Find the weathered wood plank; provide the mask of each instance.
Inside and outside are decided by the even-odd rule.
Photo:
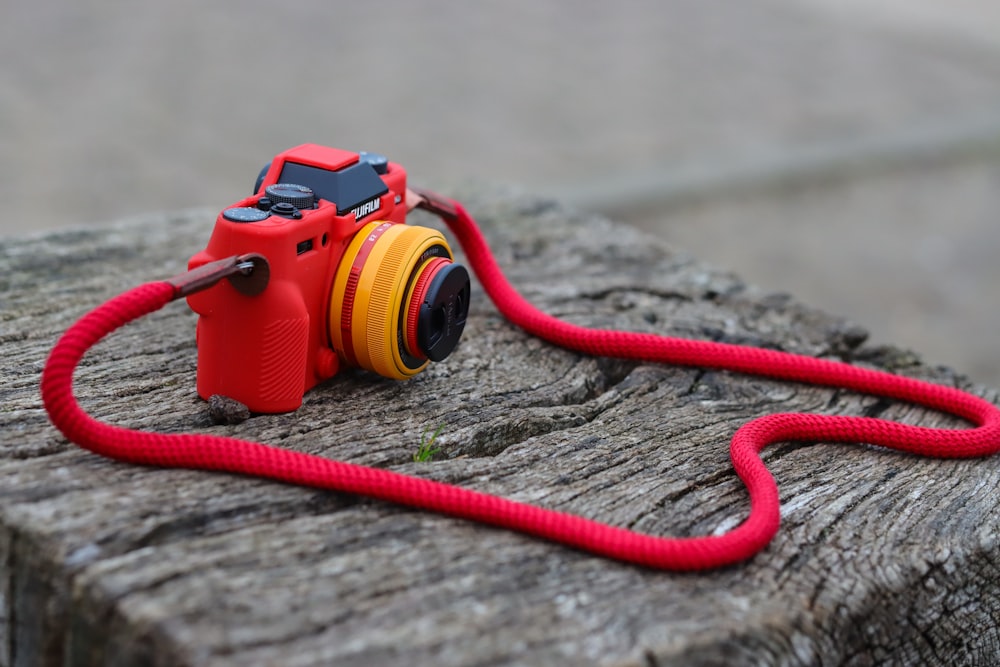
[[[937,462],[856,445],[775,446],[764,454],[782,489],[783,530],[765,551],[747,564],[712,573],[677,575],[623,565],[522,536],[357,498],[222,474],[143,468],[102,460],[67,443],[47,424],[36,389],[42,362],[56,335],[87,309],[140,281],[175,274],[207,238],[214,211],[149,216],[108,228],[9,240],[0,244],[1,337],[0,384],[0,665],[501,664],[991,664],[1000,654],[998,460]],[[178,303],[116,334],[86,358],[76,380],[82,403],[104,420],[158,431],[223,433],[447,481],[659,534],[693,535],[728,529],[745,517],[748,499],[728,463],[728,439],[740,423],[777,410],[877,415],[925,425],[955,425],[948,417],[843,392],[720,373],[580,357],[528,337],[502,320],[474,284],[476,300],[462,345],[449,359],[404,384],[349,372],[309,393],[300,411],[216,427],[194,389],[194,316]],[[865,348],[863,329],[779,295],[766,295],[626,228],[538,201],[507,205],[500,196],[478,194],[469,201],[514,283],[546,311],[582,324],[738,342],[853,360],[964,387],[968,381],[946,369],[927,369],[914,355],[892,348]],[[441,425],[441,454],[432,462],[411,460],[423,432]],[[978,387],[973,390],[997,402],[997,391]]]

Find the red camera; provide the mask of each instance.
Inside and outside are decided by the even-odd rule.
[[[306,391],[336,374],[342,366],[360,367],[389,378],[406,379],[448,356],[459,341],[469,309],[470,283],[468,271],[454,260],[447,242],[438,230],[406,224],[406,171],[378,154],[351,152],[307,143],[280,154],[260,172],[253,195],[220,212],[206,249],[190,258],[189,270],[229,256],[255,254],[263,257],[270,275],[266,287],[258,294],[243,293],[227,280],[188,297],[189,306],[199,314],[197,388],[203,399],[218,394],[243,402],[252,412],[273,413],[297,410]]]

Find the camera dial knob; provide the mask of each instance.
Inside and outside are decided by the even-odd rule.
[[[300,210],[307,210],[313,208],[315,201],[315,195],[312,189],[305,186],[291,183],[280,183],[267,186],[265,193],[272,203],[276,204],[281,203],[286,203],[291,205]]]
[[[378,175],[383,175],[388,173],[388,159],[383,155],[377,153],[362,151],[358,153],[360,162],[366,162],[371,165]]]
[[[302,214],[300,210],[293,205],[287,202],[277,202],[270,207],[269,212],[271,214],[285,218],[298,219],[302,219]]]
[[[260,209],[251,207],[233,207],[224,210],[222,214],[223,218],[229,221],[239,223],[250,223],[263,221],[269,217],[269,213]]]

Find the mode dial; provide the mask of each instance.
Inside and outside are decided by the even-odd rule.
[[[362,151],[359,154],[359,162],[366,162],[371,165],[378,174],[381,175],[388,173],[388,159],[383,155],[377,153]]]
[[[265,193],[272,203],[288,203],[300,210],[307,210],[313,208],[315,201],[315,194],[310,188],[301,185],[289,183],[279,183],[267,186]]]

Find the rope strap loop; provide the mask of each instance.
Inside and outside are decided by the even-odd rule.
[[[960,390],[841,363],[771,350],[629,332],[589,329],[561,321],[534,308],[508,283],[472,217],[456,202],[431,194],[429,199],[460,242],[473,269],[500,312],[518,327],[555,345],[586,354],[725,370],[845,389],[912,403],[959,417],[975,425],[967,429],[938,429],[912,426],[874,418],[777,413],[750,421],[738,430],[731,441],[731,460],[750,497],[750,514],[741,524],[724,534],[687,538],[657,537],[451,485],[242,440],[210,435],[168,435],[124,429],[97,421],[82,410],[73,395],[73,373],[86,351],[108,334],[134,320],[161,308],[179,295],[177,284],[168,281],[147,283],[110,300],[79,320],[58,340],[44,368],[41,387],[44,404],[54,425],[71,441],[98,454],[130,463],[233,472],[295,484],[361,495],[522,532],[613,559],[668,570],[699,570],[721,567],[748,559],[765,547],[778,531],[780,518],[778,488],[758,454],[767,445],[782,441],[866,442],[930,457],[984,457],[1000,451],[1000,410],[988,401]]]

